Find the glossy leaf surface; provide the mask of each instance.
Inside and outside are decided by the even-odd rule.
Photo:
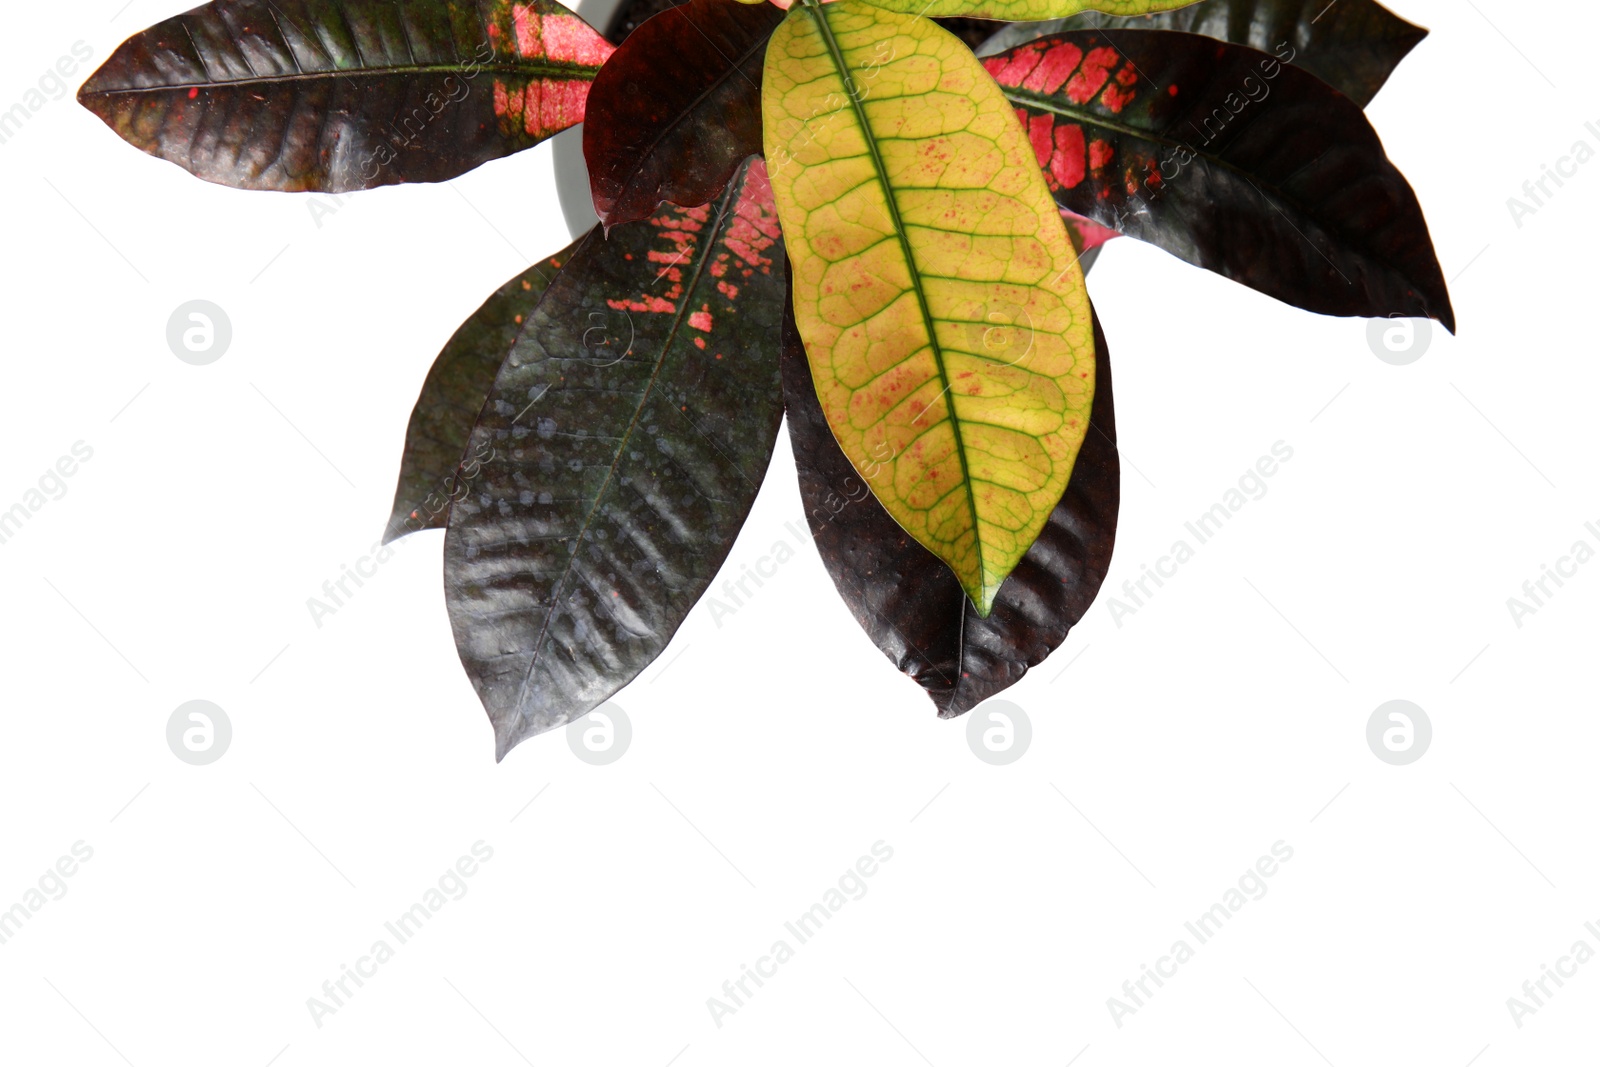
[[[480,467],[451,511],[445,547],[446,599],[461,659],[490,716],[500,758],[521,740],[586,714],[633,678],[660,653],[722,563],[747,514],[768,464],[781,415],[779,352],[785,277],[783,252],[764,168],[753,159],[715,203],[695,208],[664,207],[650,219],[586,237],[550,286],[502,367],[466,447]]]
[[[794,311],[826,417],[848,458],[899,525],[949,565],[983,615],[1059,500],[1087,426],[1093,391],[1094,349],[1088,301],[1074,250],[1011,107],[965,45],[932,22],[851,0],[792,9],[767,51],[764,103],[766,148],[793,271]]]
[[[1188,7],[1128,20],[1091,12],[1069,19],[1013,24],[998,31],[977,51],[980,56],[993,55],[1034,39],[1068,31],[1102,29],[1114,44],[1118,30],[1130,29],[1163,29],[1200,34],[1274,53],[1284,44],[1294,51],[1293,64],[1314,74],[1365,108],[1401,61],[1427,36],[1427,30],[1409,23],[1374,0],[1340,0],[1334,5],[1325,0],[1205,0]]]
[[[144,30],[124,43],[80,89],[78,99],[128,142],[212,182],[246,189],[341,192],[397,183],[445,181],[490,160],[523,150],[582,120],[589,86],[613,46],[555,0],[217,0]]]
[[[467,440],[504,361],[551,282],[583,239],[513,278],[489,297],[458,329],[443,348],[426,377],[408,425],[394,505],[384,537],[385,543],[411,532],[445,528],[451,501],[463,491],[466,482],[456,478],[458,468],[466,465],[465,478],[475,477],[474,457],[463,458]]]
[[[902,13],[932,17],[961,17],[1000,20],[1033,21],[1064,18],[1088,11],[1097,11],[1120,16],[1139,15],[1186,6],[1196,0],[870,0],[877,6]]]
[[[597,77],[590,98],[591,120],[584,124],[583,148],[592,183],[596,213],[607,227],[649,217],[663,201],[685,206],[703,205],[721,192],[742,160],[762,150],[760,96],[762,60],[767,41],[784,14],[771,4],[748,5],[729,0],[694,0],[652,17],[630,35]]]
[[[1011,685],[1058,647],[1092,604],[1110,565],[1118,515],[1120,480],[1109,363],[1104,339],[1096,322],[1098,362],[1091,425],[1066,490],[1040,534],[998,594],[989,617],[980,617],[946,566],[906,534],[864,488],[833,437],[822,414],[797,333],[787,325],[783,371],[788,424],[808,519],[818,550],[842,598],[873,642],[903,671],[925,689],[943,718],[959,715]]]
[[[1099,30],[1060,34],[1033,41],[983,61],[1018,109],[1056,200],[1063,207],[1298,307],[1331,315],[1432,317],[1454,330],[1454,314],[1419,203],[1358,106],[1315,77],[1255,49],[1168,30],[1117,31],[1115,46]]]

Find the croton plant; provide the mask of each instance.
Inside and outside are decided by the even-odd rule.
[[[554,0],[218,0],[134,35],[84,85],[78,98],[127,141],[206,180],[254,190],[342,193],[395,183],[444,181],[579,124],[599,226],[497,289],[442,348],[411,416],[388,538],[443,527],[447,602],[460,657],[493,722],[498,751],[590,712],[655,660],[721,568],[761,485],[785,413],[814,541],[839,592],[869,636],[951,718],[1007,687],[1059,646],[1093,600],[1111,562],[1120,479],[1107,348],[1084,287],[1085,254],[1124,234],[1306,310],[1330,315],[1432,317],[1453,330],[1451,305],[1420,206],[1362,111],[1423,32],[1371,0],[803,0],[790,5],[700,0],[617,21],[616,45]]]

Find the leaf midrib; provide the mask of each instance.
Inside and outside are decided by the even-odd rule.
[[[347,78],[412,76],[430,74],[462,74],[469,67],[457,65],[430,64],[413,66],[356,67],[268,76],[254,76],[237,79],[174,82],[158,85],[100,89],[80,93],[80,99],[176,91],[197,88],[239,88]],[[600,68],[578,65],[497,63],[476,65],[478,73],[529,75],[541,77],[563,76],[592,81]]]
[[[1097,115],[1085,110],[1055,103],[1053,98],[1030,91],[1002,86],[1002,92],[1011,102],[1033,110],[1047,112],[1075,121],[1084,126],[1104,129],[1159,145],[1165,148],[1182,148],[1193,151],[1195,158],[1243,178],[1265,196],[1266,191],[1270,191],[1274,198],[1325,228],[1327,224],[1305,204],[1287,193],[1280,185],[1262,180],[1245,169],[1218,154],[1196,149],[1188,142],[1154,131],[1142,129]]]
[[[615,475],[616,470],[658,381],[668,355],[692,304],[690,297],[700,282],[712,257],[711,253],[736,194],[744,185],[743,180],[730,183],[719,204],[715,220],[699,252],[692,276],[685,287],[672,323],[661,343],[651,375],[642,392],[636,409],[626,429],[619,438],[616,452],[581,528],[575,536],[565,569],[552,589],[539,634],[533,645],[533,653],[514,705],[520,722],[526,724],[528,718],[523,701],[546,643],[549,626],[559,607],[560,595],[578,559],[580,549]],[[527,318],[531,325],[538,310]],[[546,289],[546,297],[555,288]]]
[[[857,85],[822,9],[820,0],[798,0],[816,25],[844,84],[846,95],[854,112],[884,195],[891,225],[900,244],[940,379],[944,388],[939,396],[947,398],[948,419],[956,442],[956,453],[961,469],[962,482],[972,524],[972,535],[978,568],[977,581],[981,597],[986,583],[984,572],[983,545],[965,447],[951,382],[934,326],[934,318],[928,304],[921,277],[876,138],[867,119]]]

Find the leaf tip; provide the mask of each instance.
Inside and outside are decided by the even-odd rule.
[[[98,85],[104,67],[93,74],[80,86],[75,95],[75,100],[78,105],[97,115],[101,114],[95,105],[95,98],[99,92]]]
[[[978,701],[975,695],[964,691],[958,680],[957,684],[947,689],[937,691],[930,689],[924,690],[936,708],[937,716],[940,720],[945,720],[957,718],[972,710]]]
[[[408,521],[417,518],[417,512],[408,512],[397,505],[385,527],[379,545],[386,546],[403,537],[412,530],[408,528]]]
[[[98,115],[102,113],[95,107],[95,98],[122,87],[118,82],[116,65],[123,55],[128,42],[124,42],[91,73],[80,86],[75,95],[75,100],[82,106]]]
[[[519,743],[522,738],[515,736],[507,730],[503,730],[497,725],[495,732],[495,761],[497,765],[502,763],[511,750]]]
[[[1001,585],[1005,581],[1003,577],[997,581],[991,581],[986,578],[980,580],[979,586],[975,588],[966,585],[965,590],[974,609],[980,619],[988,619],[992,612],[994,603]]]

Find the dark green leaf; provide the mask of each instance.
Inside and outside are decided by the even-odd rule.
[[[552,283],[502,367],[465,451],[477,468],[451,511],[445,547],[446,598],[461,658],[493,722],[499,758],[522,740],[585,715],[643,670],[662,650],[725,559],[765,474],[780,419],[779,334],[786,282],[785,261],[765,166],[754,158],[711,206],[664,207],[648,220],[616,228],[606,240],[592,230]]]
[[[826,568],[854,617],[883,652],[926,690],[942,717],[956,717],[1014,683],[1061,644],[1092,603],[1110,566],[1121,490],[1110,371],[1105,339],[1096,320],[1096,387],[1090,426],[1065,493],[1036,541],[999,590],[989,618],[981,618],[949,568],[907,534],[871,495],[838,445],[820,407],[799,336],[790,319],[785,328],[783,375],[788,425],[810,527]]]
[[[393,509],[383,540],[385,544],[410,532],[446,527],[450,502],[462,493],[464,484],[455,477],[470,433],[490,391],[502,363],[553,279],[583,238],[509,281],[493,294],[461,326],[444,347],[427,375],[409,423]]]
[[[397,183],[445,181],[486,162],[524,149],[583,120],[586,92],[612,46],[555,0],[405,0],[217,0],[129,38],[83,86],[77,98],[131,144],[215,183],[250,189],[341,192]]]
[[[596,79],[590,99],[592,119],[584,124],[584,155],[590,172],[596,212],[606,227],[648,218],[663,201],[690,207],[705,204],[721,192],[743,159],[762,150],[760,90],[765,45],[784,13],[770,3],[747,4],[729,0],[692,0],[652,17],[629,36]]]
[[[1258,50],[1190,34],[1158,30],[1117,31],[1115,47],[1100,31],[1063,33],[1033,41],[983,61],[1022,115],[1053,194],[1061,206],[1286,302],[1320,313],[1374,317],[1397,315],[1435,318],[1454,331],[1453,310],[1419,203],[1358,106],[1317,78]]]
[[[993,34],[977,52],[981,57],[996,54],[1037,38],[1068,31],[1098,29],[1114,31],[1107,36],[1115,40],[1120,29],[1165,29],[1200,34],[1272,53],[1287,44],[1294,52],[1293,64],[1321,78],[1364,108],[1408,53],[1427,36],[1428,31],[1402,19],[1373,0],[1206,0],[1188,7],[1152,15],[1123,18],[1092,12],[1069,18],[1036,23],[1014,23]]]

